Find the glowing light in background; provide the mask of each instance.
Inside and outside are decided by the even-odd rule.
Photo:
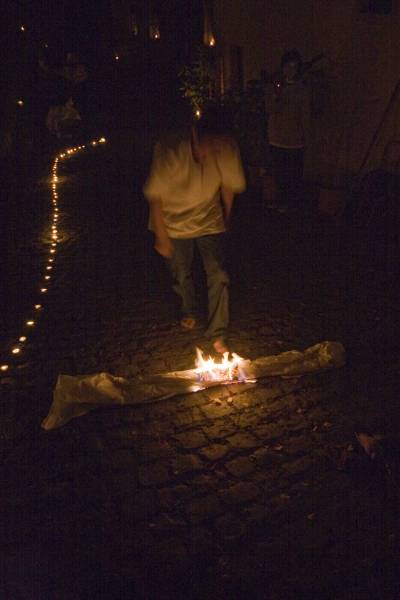
[[[61,241],[57,227],[59,216],[58,197],[57,186],[59,182],[58,171],[58,167],[59,161],[69,158],[76,153],[86,148],[86,145],[81,145],[76,147],[70,148],[55,156],[52,168],[51,184],[52,196],[51,202],[53,206],[52,223],[50,227],[50,236],[51,242],[45,242],[50,245],[47,263],[43,277],[47,285],[53,277],[47,272],[52,270],[57,246]],[[21,354],[24,348],[20,345],[27,341],[27,336],[22,334],[18,336],[18,344],[11,347],[10,356],[17,356]],[[34,319],[30,318],[25,321],[25,327],[32,329],[37,324]],[[6,372],[14,365],[6,363],[0,364],[0,372]],[[102,137],[97,140],[93,140],[90,142],[92,146],[105,143],[106,137]],[[43,304],[37,303],[32,306],[37,314],[43,310]],[[39,287],[39,293],[45,294],[49,291],[49,287]],[[18,99],[17,104],[23,107],[23,99]],[[25,31],[25,26],[20,26],[21,31]]]
[[[211,2],[208,0],[204,0],[204,10],[203,33],[203,42],[205,46],[214,47],[216,44],[216,39],[214,33],[214,27],[213,8]]]

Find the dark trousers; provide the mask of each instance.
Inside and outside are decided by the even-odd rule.
[[[288,149],[270,145],[270,150],[272,161],[273,173],[278,190],[279,198],[279,203],[292,207],[299,207],[303,193],[304,149]]]
[[[172,258],[165,261],[173,277],[174,282],[173,289],[180,296],[182,303],[181,310],[183,316],[196,316],[198,308],[193,282],[192,271],[193,253],[196,246],[200,254],[207,278],[208,292],[208,324],[206,334],[209,338],[214,339],[225,335],[228,327],[229,319],[229,278],[226,268],[225,234],[221,233],[189,239],[172,239],[174,246],[174,254]]]

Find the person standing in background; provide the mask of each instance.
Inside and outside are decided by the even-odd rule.
[[[304,154],[309,139],[310,121],[310,99],[308,91],[301,78],[302,66],[302,60],[298,51],[294,49],[287,52],[282,56],[280,76],[267,85],[266,94],[266,110],[268,121],[268,136],[273,176],[277,191],[276,206],[282,211],[300,207],[303,191]]]

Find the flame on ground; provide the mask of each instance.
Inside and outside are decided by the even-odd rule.
[[[235,353],[231,353],[231,359],[229,352],[225,352],[221,358],[221,362],[216,362],[212,357],[205,358],[202,351],[196,347],[196,369],[194,370],[197,375],[199,381],[220,381],[221,383],[234,382],[249,382],[255,380],[249,376],[249,361],[241,357]]]

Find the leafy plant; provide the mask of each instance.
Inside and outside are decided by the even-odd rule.
[[[183,93],[184,97],[190,101],[194,114],[201,114],[206,106],[213,98],[215,76],[215,72],[213,55],[208,48],[204,46],[200,46],[197,50],[197,58],[189,65],[184,66],[180,71],[179,76],[182,84],[180,89]]]
[[[216,76],[214,49],[201,46],[197,49],[197,56],[191,64],[183,67],[179,74],[181,82],[180,89],[191,104],[194,113],[200,115],[209,107],[220,109],[221,113],[221,120],[225,121],[233,131],[239,143],[244,161],[248,164],[257,165],[264,165],[267,145],[266,120],[264,106],[264,87],[260,80],[249,81],[245,90],[240,92],[232,90],[219,99],[215,93]]]

